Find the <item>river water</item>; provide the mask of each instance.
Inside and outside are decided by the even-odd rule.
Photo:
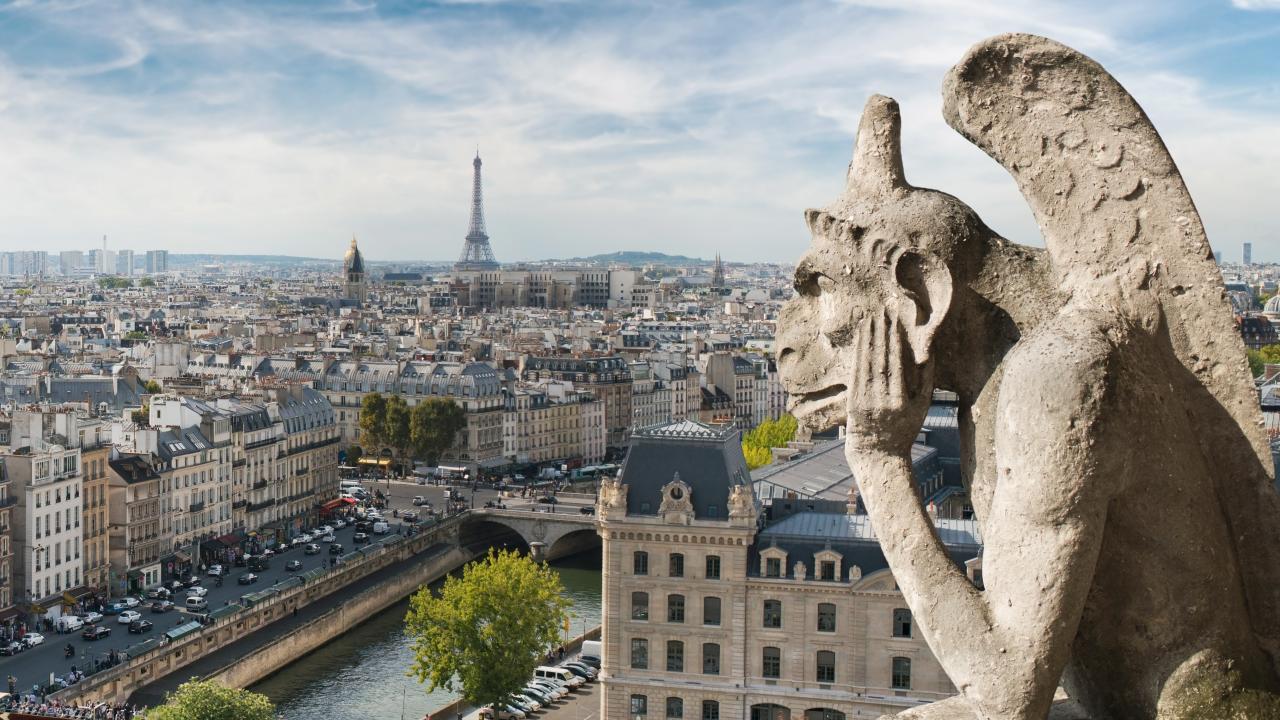
[[[412,662],[411,640],[403,632],[403,620],[408,607],[407,598],[249,689],[268,695],[284,720],[417,720],[454,700],[456,696],[441,690],[428,694],[425,686],[406,674]],[[556,561],[550,565],[559,574],[567,597],[572,601],[570,637],[601,624],[601,562],[599,550]]]

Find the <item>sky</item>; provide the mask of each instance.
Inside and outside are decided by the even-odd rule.
[[[268,253],[340,258],[354,233],[369,261],[455,260],[468,225],[473,156],[483,156],[487,229],[499,261],[569,257],[621,250],[649,250],[734,261],[794,261],[809,243],[802,210],[826,205],[840,192],[861,107],[871,93],[891,95],[902,105],[904,156],[909,181],[956,194],[1010,240],[1042,245],[1030,212],[1006,172],[944,124],[941,114],[941,77],[972,43],[1005,31],[1024,31],[1053,37],[1099,60],[1134,94],[1163,136],[1191,189],[1215,249],[1238,262],[1243,241],[1254,242],[1254,261],[1280,261],[1280,131],[1280,0],[1180,0],[1065,2],[935,0],[547,1],[462,0],[405,2],[350,0],[155,2],[0,0],[0,250],[83,249],[100,246],[177,252]]]

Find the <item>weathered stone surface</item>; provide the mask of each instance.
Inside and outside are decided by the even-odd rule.
[[[959,199],[908,184],[900,159],[898,105],[877,95],[866,104],[844,193],[824,210],[806,212],[814,243],[796,268],[797,291],[779,323],[780,368],[798,418],[813,429],[846,423],[848,458],[894,574],[925,638],[961,693],[951,701],[906,712],[899,717],[1043,720],[1061,683],[1074,702],[1052,710],[1097,718],[1280,718],[1280,504],[1245,358],[1198,213],[1165,146],[1135,100],[1096,62],[1052,40],[1028,35],[1002,35],[974,46],[946,77],[944,93],[946,121],[1010,171],[1037,217],[1048,251],[1019,246],[996,235]],[[936,387],[955,391],[961,400],[966,479],[985,537],[984,590],[975,588],[945,554],[915,492],[908,453]]]

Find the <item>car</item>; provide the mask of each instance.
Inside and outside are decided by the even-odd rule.
[[[184,581],[180,579],[173,579],[166,587],[172,591],[177,591],[182,589],[186,586]]]
[[[218,564],[214,564],[209,567],[206,574],[211,577],[220,577],[224,574],[224,570],[222,565]]]
[[[199,585],[201,581],[197,576],[192,575],[187,578],[183,581],[183,587],[190,588]]]
[[[298,536],[293,538],[290,544],[294,547],[305,545],[308,541],[302,536]]]
[[[149,600],[166,600],[171,598],[172,594],[170,590],[164,587],[156,587],[147,591],[145,598]]]
[[[559,700],[569,694],[569,688],[544,679],[533,679],[529,685],[547,694],[554,699]]]
[[[103,612],[106,615],[116,615],[128,609],[128,607],[125,603],[117,601],[109,604],[104,607]]]
[[[205,597],[208,593],[208,589],[201,586],[195,586],[188,589],[187,594],[188,597]]]
[[[556,497],[547,495],[538,498],[536,502],[546,504],[551,504],[553,505],[559,503]]]
[[[327,543],[332,543],[336,541],[336,536],[331,533],[325,535],[320,538],[321,541]]]
[[[341,519],[337,519],[334,523],[333,527],[336,529],[341,529],[346,527],[347,523]]]
[[[127,610],[119,614],[118,621],[119,624],[129,624],[135,621],[140,620],[142,616],[139,612],[132,610]]]
[[[303,566],[302,561],[296,559],[288,562],[285,566],[285,570],[290,572],[295,571],[301,570]]]
[[[259,555],[260,558],[268,558],[276,554],[271,548],[265,548]]]
[[[308,532],[304,532],[300,537],[303,543],[311,543],[315,539],[312,533]]]
[[[522,720],[527,716],[524,712],[511,706],[503,704],[499,708],[496,714],[497,720]],[[492,720],[495,716],[493,706],[487,705],[480,710],[480,717]]]
[[[576,661],[582,664],[599,671],[600,667],[600,659],[597,657],[584,655],[580,655]]]
[[[28,648],[23,643],[13,641],[1,644],[0,645],[0,655],[10,656],[15,655],[23,651]]]
[[[341,555],[344,551],[343,545],[335,542],[329,546],[329,555]]]
[[[150,631],[154,626],[152,622],[144,619],[139,619],[130,623],[128,627],[128,633],[139,634]]]
[[[318,554],[322,551],[319,545],[313,543],[306,545],[305,550],[304,549],[305,554],[310,555]]]
[[[27,633],[21,638],[21,642],[28,648],[43,644],[45,640],[44,636],[39,633]]]
[[[94,611],[88,611],[79,616],[84,624],[93,624],[103,620],[103,616],[101,613]]]
[[[555,703],[556,698],[539,688],[531,686],[526,686],[518,692],[537,701],[544,707],[549,707]]]
[[[507,697],[505,701],[507,705],[517,708],[528,715],[537,711],[541,706],[525,696],[516,694],[512,694]]]
[[[357,532],[353,534],[353,542],[356,543],[369,542],[369,535],[364,532]]]
[[[425,496],[418,495],[412,498],[412,504],[415,506],[420,506],[429,504],[429,502]]]
[[[319,535],[328,535],[333,533],[334,529],[329,525],[325,525],[316,529],[316,533]]]
[[[237,581],[239,585],[249,585],[257,582],[259,576],[251,572],[240,575]]]
[[[592,681],[596,676],[595,671],[587,666],[572,662],[567,662],[559,665],[586,681]]]
[[[582,515],[594,515],[595,510],[594,506],[587,505],[589,506],[584,506],[579,509],[579,513]]]
[[[419,513],[415,511],[407,511],[401,514],[401,518],[406,522],[410,523],[414,523],[418,521],[419,517]]]
[[[74,632],[81,629],[84,625],[83,621],[80,617],[71,615],[65,615],[55,620],[55,627],[58,632],[63,633]]]
[[[173,602],[168,600],[159,600],[151,604],[151,612],[156,613],[165,613],[171,611],[175,606]]]
[[[130,596],[125,597],[121,598],[121,602],[126,606],[124,607],[131,609],[139,607],[141,605],[141,601],[137,598]]]
[[[107,625],[93,625],[85,627],[82,633],[82,638],[91,641],[109,637],[111,633],[111,628]]]

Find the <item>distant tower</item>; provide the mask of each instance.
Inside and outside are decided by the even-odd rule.
[[[362,256],[357,246],[357,239],[353,236],[350,246],[344,257],[344,298],[363,308],[367,298],[367,289],[365,272]]]
[[[1252,264],[1252,242],[1245,242],[1243,245],[1243,265],[1248,266]]]
[[[719,253],[717,253],[714,264],[711,282],[711,288],[714,290],[719,290],[725,287],[725,280],[723,264]]]
[[[499,264],[494,257],[485,228],[482,197],[481,172],[482,162],[477,152],[473,165],[474,169],[473,192],[469,229],[465,239],[464,249],[453,269],[461,271],[491,271],[499,269]]]

